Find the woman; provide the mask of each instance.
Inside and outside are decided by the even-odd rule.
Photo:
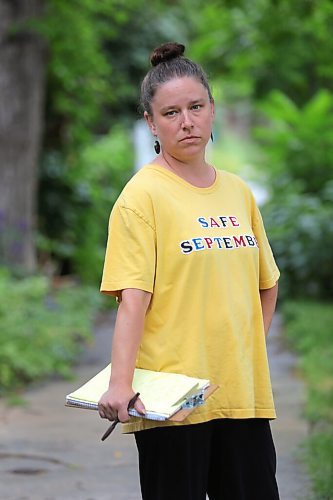
[[[275,307],[279,274],[266,237],[261,217],[250,190],[237,176],[216,169],[205,161],[205,148],[211,136],[214,117],[214,101],[205,75],[200,66],[184,57],[184,45],[169,43],[154,50],[151,59],[152,67],[142,83],[141,97],[145,118],[155,138],[156,158],[137,173],[127,184],[112,210],[101,291],[116,296],[119,302],[112,349],[112,373],[109,389],[101,398],[99,406],[100,417],[125,421],[125,432],[134,432],[138,449],[142,496],[144,500],[205,500],[206,492],[211,500],[275,500],[279,498],[275,477],[276,461],[269,420],[275,418],[265,342]],[[132,381],[135,366],[159,371],[174,372],[207,379],[220,387],[207,401],[180,424],[129,418],[126,405],[133,396]],[[139,399],[134,406],[144,416],[144,405]]]

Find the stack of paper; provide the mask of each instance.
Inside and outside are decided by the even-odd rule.
[[[140,398],[145,406],[146,410],[146,414],[145,418],[156,420],[165,420],[169,418],[182,408],[183,408],[187,401],[192,400],[194,396],[200,397],[209,385],[209,380],[190,377],[180,374],[153,371],[135,368],[133,383],[133,390],[140,393]],[[109,382],[111,370],[111,365],[108,366],[91,379],[77,390],[66,396],[66,404],[69,406],[75,406],[83,408],[97,409],[99,400],[103,393],[107,390]],[[142,416],[132,409],[128,413],[133,416]]]

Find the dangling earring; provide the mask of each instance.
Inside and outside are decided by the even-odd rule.
[[[211,141],[214,142],[214,139],[212,131],[211,134]]]
[[[160,153],[161,149],[160,144],[158,140],[155,140],[154,147],[154,149],[157,155]]]

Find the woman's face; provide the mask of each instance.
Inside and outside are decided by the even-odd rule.
[[[158,137],[163,149],[172,156],[180,160],[202,155],[211,134],[214,115],[214,103],[210,101],[207,90],[197,79],[190,77],[183,77],[170,80],[158,87],[151,104],[152,112],[152,116],[145,112],[145,117],[153,134]]]

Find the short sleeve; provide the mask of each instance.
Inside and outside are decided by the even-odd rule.
[[[151,222],[138,211],[134,209],[124,206],[117,202],[112,210],[109,223],[109,231],[102,280],[100,290],[103,293],[118,296],[120,290],[131,288],[141,289],[145,291],[153,293],[154,287],[156,259],[156,246],[155,229]]]
[[[259,251],[259,289],[268,289],[273,287],[279,279],[280,273],[275,261],[265,230],[261,214],[256,205],[255,206],[255,211],[253,221],[253,231],[258,243]]]

